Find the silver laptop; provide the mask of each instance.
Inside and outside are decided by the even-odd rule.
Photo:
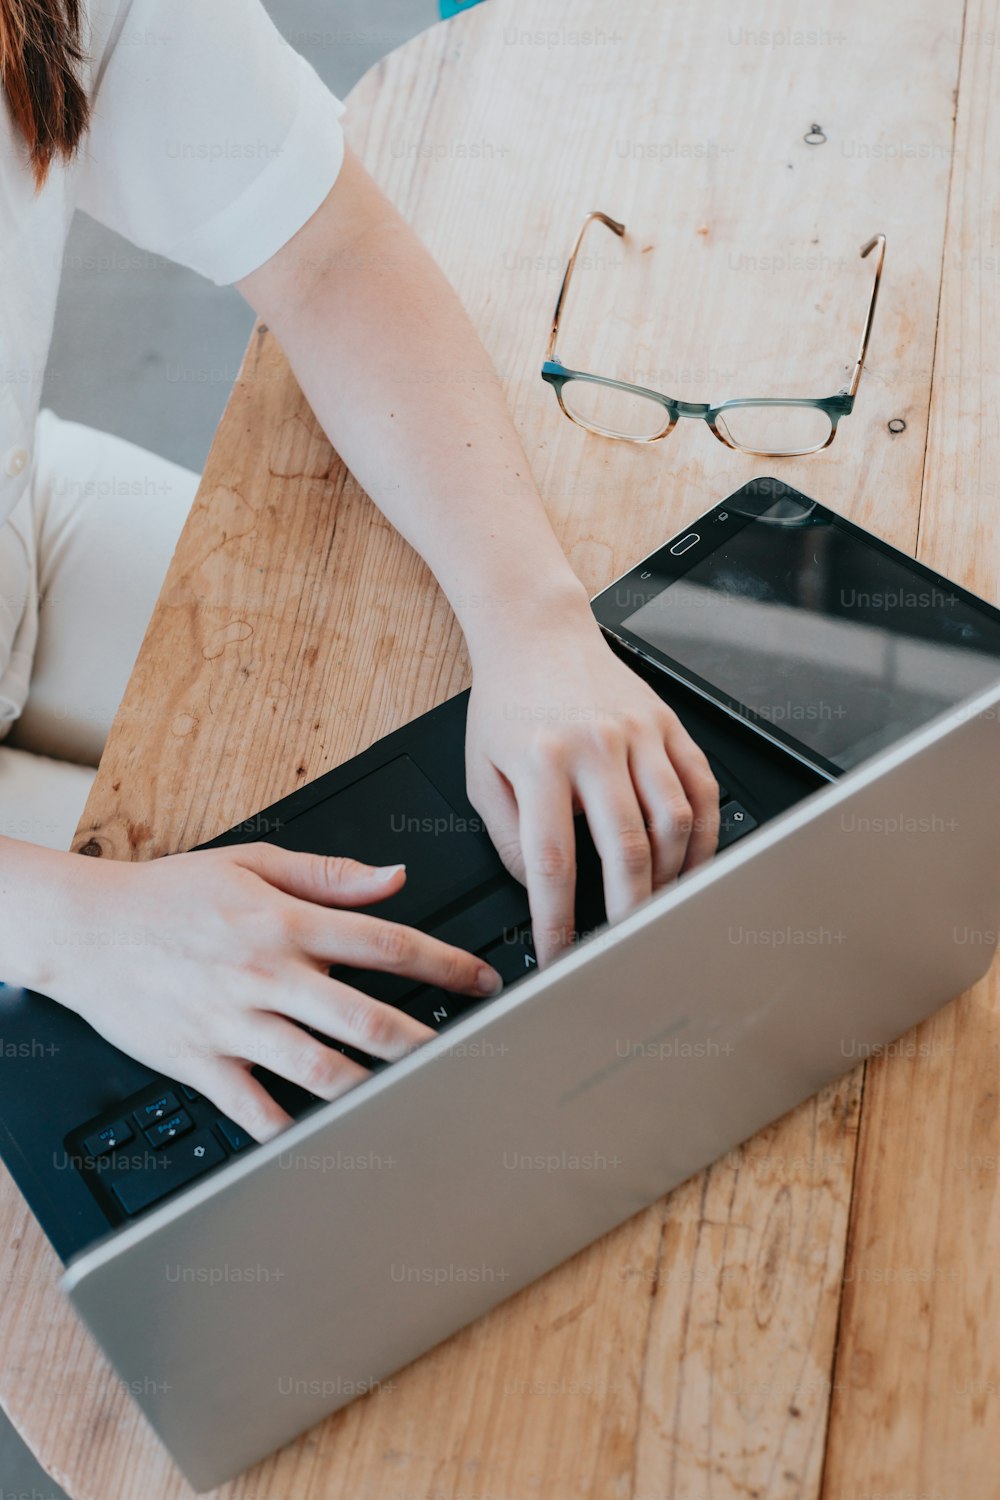
[[[63,1286],[191,1484],[202,1491],[221,1483],[412,1360],[708,1164],[975,982],[990,965],[1000,915],[1000,797],[988,794],[1000,763],[1000,689],[996,687],[816,794],[554,966],[464,1018],[408,1058],[80,1257],[67,1270]],[[231,1271],[248,1265],[269,1268],[274,1279],[240,1283]]]

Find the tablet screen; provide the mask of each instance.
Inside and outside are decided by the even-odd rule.
[[[656,580],[662,585],[618,624],[690,678],[755,717],[835,772],[847,769],[1000,678],[1000,614],[815,504],[785,498],[745,519],[722,510],[706,518],[677,575]]]

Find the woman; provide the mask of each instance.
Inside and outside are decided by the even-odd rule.
[[[0,961],[6,982],[40,989],[75,1010],[121,1049],[197,1088],[260,1140],[289,1122],[249,1069],[258,1062],[329,1100],[364,1072],[302,1026],[393,1059],[431,1034],[408,1016],[328,977],[332,963],[393,970],[466,994],[494,993],[498,976],[474,957],[358,910],[398,890],[406,872],[252,845],[136,865],[74,858],[63,850],[123,688],[194,489],[195,477],[128,444],[43,414],[36,420],[65,235],[75,205],[141,246],[236,287],[276,334],[319,421],[361,484],[432,568],[461,621],[474,669],[467,752],[469,792],[508,868],[527,883],[539,960],[548,962],[573,936],[574,810],[584,810],[602,859],[607,907],[612,919],[714,850],[718,793],[705,759],[668,708],[608,650],[548,522],[494,376],[444,387],[420,380],[425,369],[488,370],[488,358],[445,278],[342,141],[339,104],[274,29],[257,0],[0,0],[0,67],[8,108],[3,127],[0,324],[6,374],[0,395],[0,711],[13,738],[0,752],[0,810],[8,836],[0,839]],[[124,926],[149,934],[149,942],[119,946],[66,940]]]

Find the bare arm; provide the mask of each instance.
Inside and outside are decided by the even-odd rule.
[[[551,957],[573,935],[574,810],[584,809],[601,855],[611,918],[713,852],[718,827],[717,792],[706,761],[669,709],[609,652],[593,619],[586,596],[551,529],[488,356],[455,294],[432,258],[350,152],[340,177],[321,209],[277,255],[241,283],[239,288],[280,339],[308,399],[334,445],[364,488],[432,568],[457,614],[469,645],[474,675],[468,751],[469,791],[508,866],[527,882],[541,958]]]

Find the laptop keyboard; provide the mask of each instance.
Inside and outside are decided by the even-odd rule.
[[[66,1146],[69,1161],[81,1171],[112,1224],[140,1213],[254,1143],[249,1135],[191,1088],[163,1080],[117,1103],[113,1118],[93,1120],[67,1137]]]
[[[101,1116],[82,1125],[66,1139],[67,1155],[84,1177],[112,1225],[127,1222],[254,1144],[253,1139],[194,1090],[165,1078],[120,1102]],[[410,979],[368,971],[363,976],[353,972],[368,994],[400,1008],[438,1032],[484,1001],[417,984]],[[475,951],[498,971],[506,987],[529,975],[537,965],[529,924],[515,922]],[[720,852],[758,825],[750,812],[730,791],[723,771],[712,764],[720,786]],[[374,1072],[387,1064],[345,1044],[323,1037],[325,1042]],[[316,1102],[298,1089],[292,1091],[302,1101],[297,1113]],[[353,971],[340,970],[337,976],[349,980]],[[438,930],[447,939],[447,926]]]

